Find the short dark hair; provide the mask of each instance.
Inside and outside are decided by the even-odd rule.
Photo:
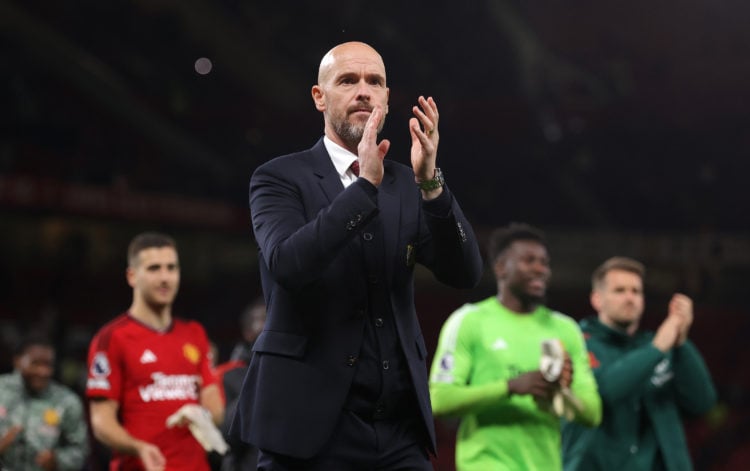
[[[490,235],[488,247],[488,254],[490,262],[494,264],[497,260],[513,242],[520,240],[529,240],[537,242],[547,248],[547,244],[543,232],[529,224],[512,222],[508,225],[494,230]]]
[[[176,245],[175,241],[172,237],[162,233],[154,232],[144,232],[133,238],[128,247],[127,258],[128,256],[128,266],[136,266],[139,253],[145,249],[151,248],[172,247],[176,249]]]
[[[38,346],[49,348],[53,350],[55,349],[53,343],[48,336],[41,333],[32,333],[23,337],[17,342],[13,351],[13,356],[20,356],[26,353],[31,347]]]
[[[613,270],[617,270],[626,271],[638,275],[642,280],[645,276],[645,266],[640,262],[632,258],[620,256],[615,256],[608,259],[595,269],[592,275],[592,290],[600,287],[607,273]]]

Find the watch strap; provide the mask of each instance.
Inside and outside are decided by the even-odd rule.
[[[435,170],[434,175],[432,179],[419,182],[417,182],[418,189],[425,191],[429,191],[434,190],[443,186],[444,184],[444,178],[442,172],[440,168],[436,167]]]

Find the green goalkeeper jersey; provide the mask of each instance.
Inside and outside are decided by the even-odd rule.
[[[530,471],[552,471],[561,469],[560,419],[529,395],[508,395],[508,380],[526,372],[539,369],[542,340],[559,339],[570,356],[573,364],[573,379],[571,390],[584,407],[573,419],[583,425],[596,426],[601,420],[601,402],[589,364],[588,355],[580,328],[573,319],[543,306],[527,314],[515,313],[502,306],[495,296],[475,304],[467,304],[453,313],[443,326],[430,374],[430,389],[434,416],[461,416],[456,443],[456,466],[459,471],[494,471],[507,470]]]

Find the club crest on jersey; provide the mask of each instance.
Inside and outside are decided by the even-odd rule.
[[[45,424],[51,426],[55,426],[59,425],[60,421],[60,416],[57,410],[53,409],[54,408],[49,408],[44,411],[43,416],[43,420]]]
[[[190,343],[186,343],[183,347],[183,353],[186,359],[192,363],[197,364],[200,360],[201,355],[199,349],[194,345]]]

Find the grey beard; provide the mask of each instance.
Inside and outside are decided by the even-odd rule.
[[[356,148],[361,141],[366,123],[358,124],[353,124],[347,120],[344,120],[332,123],[336,133],[349,147]],[[377,129],[378,134],[382,131],[385,121],[385,116]]]
[[[364,125],[354,125],[345,120],[343,120],[334,124],[334,128],[337,135],[351,147],[356,147],[361,140],[364,130]]]

